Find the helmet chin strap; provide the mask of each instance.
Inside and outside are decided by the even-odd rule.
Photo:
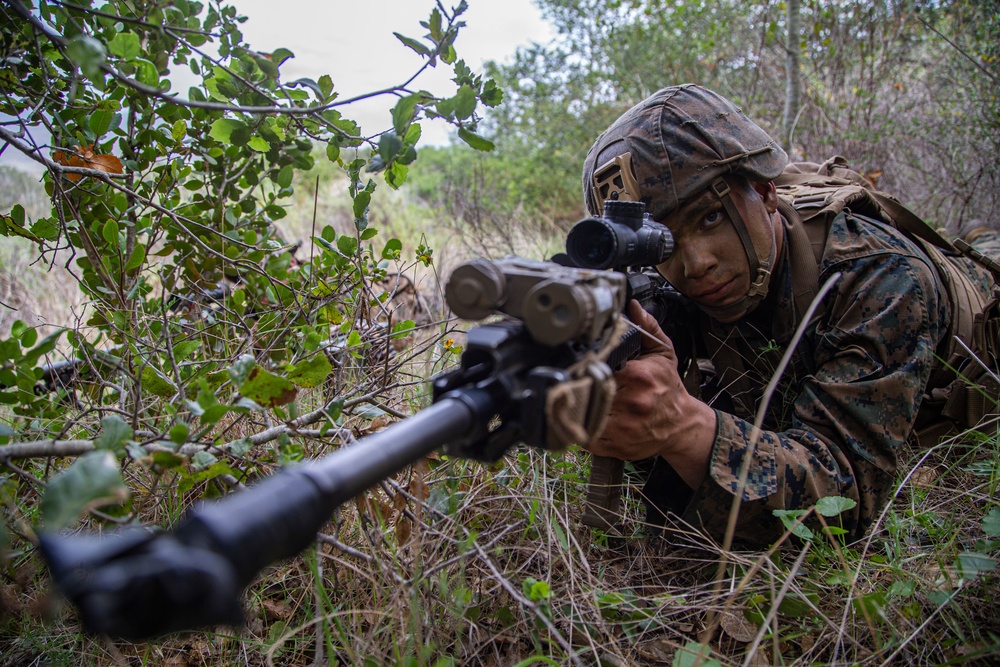
[[[709,186],[720,200],[738,234],[748,259],[751,278],[751,284],[747,294],[732,304],[718,308],[708,307],[701,307],[711,318],[724,322],[732,321],[755,309],[767,294],[772,271],[776,256],[776,238],[774,226],[771,225],[771,245],[768,259],[761,261],[751,238],[745,220],[733,201],[730,188],[725,179],[720,177]]]

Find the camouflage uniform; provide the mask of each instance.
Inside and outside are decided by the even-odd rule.
[[[796,238],[786,217],[786,244],[774,262],[766,293],[752,311],[732,325],[723,325],[702,312],[696,336],[718,372],[700,397],[717,411],[717,428],[706,479],[697,489],[690,490],[663,459],[658,459],[644,490],[655,523],[658,509],[669,510],[719,536],[725,529],[746,456],[752,457],[742,497],[736,537],[755,543],[770,543],[784,530],[772,510],[806,508],[826,496],[845,496],[858,504],[839,518],[852,537],[860,537],[877,519],[894,485],[898,452],[927,412],[924,395],[954,378],[941,372],[938,358],[950,345],[951,302],[937,269],[919,245],[892,225],[848,213],[837,216],[829,227],[819,267],[819,285],[836,272],[842,273],[807,329],[768,406],[762,428],[755,439],[752,425],[765,389],[804,313],[796,311],[802,286],[793,284],[792,258],[811,254],[811,248],[793,247]],[[730,172],[761,183],[776,179],[788,160],[782,150],[732,103],[703,88],[690,84],[663,89],[627,112],[596,141],[585,163],[583,181],[587,205],[595,215],[607,194],[644,201],[654,219],[662,219],[695,194],[716,186],[719,176]],[[961,266],[988,295],[992,279],[968,260]],[[750,262],[768,266],[767,249],[744,242]],[[986,233],[981,241],[984,253],[999,239]],[[742,223],[727,203],[726,211],[738,232]]]
[[[915,243],[893,227],[864,218],[841,214],[831,227],[820,268],[820,284],[836,271],[843,274],[824,299],[825,313],[808,327],[769,404],[756,446],[752,448],[754,419],[765,389],[803,314],[796,312],[788,251],[781,255],[768,297],[758,309],[732,326],[722,326],[702,316],[700,330],[703,346],[719,350],[714,361],[719,374],[703,398],[716,409],[718,424],[707,480],[696,490],[689,492],[660,459],[644,491],[651,502],[719,535],[725,527],[746,455],[752,455],[736,535],[746,542],[769,543],[783,531],[771,510],[806,508],[826,496],[844,496],[858,503],[838,519],[853,537],[860,537],[878,517],[892,489],[898,450],[911,435],[932,371],[940,365],[936,355],[944,346],[951,314],[949,301],[933,266]],[[990,276],[970,263],[966,265],[986,291],[990,285]]]

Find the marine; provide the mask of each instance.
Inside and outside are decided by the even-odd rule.
[[[656,269],[669,283],[696,304],[699,316],[690,328],[702,361],[680,368],[674,345],[650,315],[632,303],[627,316],[645,332],[644,353],[615,375],[617,390],[605,430],[586,447],[594,454],[628,460],[655,460],[644,492],[654,524],[672,515],[721,539],[735,500],[739,499],[735,538],[753,545],[771,544],[786,530],[773,510],[808,509],[823,497],[841,496],[856,503],[838,519],[850,539],[860,538],[877,523],[893,489],[902,447],[968,426],[947,411],[971,387],[962,377],[997,353],[995,279],[990,271],[965,256],[891,197],[877,191],[839,157],[822,164],[790,164],[784,150],[732,102],[701,86],[686,84],[662,89],[620,116],[594,143],[584,165],[583,186],[588,210],[598,216],[606,199],[643,201],[651,218],[669,227],[676,245],[672,255]],[[996,243],[996,231],[978,235],[984,244]],[[979,422],[990,413],[989,405],[971,417]],[[785,368],[778,368],[787,350],[793,350]]]

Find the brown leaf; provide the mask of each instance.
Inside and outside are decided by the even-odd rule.
[[[362,518],[371,519],[374,513],[372,503],[366,493],[355,497],[355,503],[359,514]]]
[[[111,154],[104,154],[100,155],[96,155],[91,159],[87,159],[87,166],[94,169],[108,173],[122,174],[124,170],[122,162],[115,156]]]
[[[405,544],[409,541],[412,530],[412,525],[409,519],[402,515],[397,521],[395,525],[396,531],[397,544],[401,546]]]
[[[677,648],[676,644],[667,640],[659,639],[640,643],[635,646],[635,651],[644,658],[654,664],[670,664],[673,660],[674,654]]]
[[[430,493],[429,489],[423,478],[423,474],[416,470],[415,469],[409,484],[409,491],[411,495],[421,500],[425,500],[429,497]]]
[[[83,147],[75,146],[75,152],[68,153],[60,150],[53,153],[53,160],[60,164],[71,167],[89,168],[107,173],[121,174],[125,171],[123,165],[117,156],[109,154],[94,154],[92,144]],[[84,175],[72,173],[64,175],[71,181],[79,181]]]
[[[740,613],[729,611],[721,615],[720,620],[720,624],[723,629],[730,637],[739,642],[748,643],[752,641],[756,636],[758,628]]]
[[[406,509],[407,505],[407,500],[406,496],[402,493],[396,493],[393,499],[393,503],[394,509],[398,512],[402,512]]]
[[[289,605],[283,601],[276,601],[265,598],[262,601],[262,605],[268,618],[272,620],[284,620],[291,616],[291,609]]]
[[[911,483],[918,488],[931,488],[939,476],[938,470],[932,466],[922,466],[914,471],[911,476]]]

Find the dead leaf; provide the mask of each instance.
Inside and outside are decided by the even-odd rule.
[[[355,498],[355,502],[359,515],[364,519],[371,519],[374,514],[374,510],[372,502],[366,494],[361,494]]]
[[[878,187],[879,181],[883,174],[883,170],[877,169],[865,173],[864,175],[874,187]]]
[[[393,507],[388,503],[384,501],[378,500],[378,507],[379,515],[382,519],[387,520],[393,515]]]
[[[659,664],[671,664],[674,654],[677,649],[677,644],[666,640],[654,640],[640,643],[635,646],[636,652],[648,661]]]
[[[94,154],[93,145],[82,146],[74,146],[75,152],[55,151],[52,156],[54,161],[65,166],[87,168],[107,173],[118,174],[124,173],[123,163],[116,156],[109,154]],[[75,182],[80,180],[83,176],[82,174],[70,173],[65,175],[69,180]]]
[[[723,630],[733,639],[739,642],[746,643],[753,641],[757,634],[758,628],[752,623],[741,613],[729,611],[722,614],[720,618],[720,624]]]
[[[406,496],[402,493],[396,493],[393,499],[393,503],[394,509],[398,512],[402,512],[406,509],[407,505],[407,500]]]
[[[395,524],[396,532],[397,544],[401,546],[407,543],[411,537],[412,527],[410,520],[405,517],[400,517]]]
[[[939,471],[934,467],[929,466],[916,469],[911,476],[911,483],[918,488],[930,488],[939,476]]]
[[[283,601],[276,601],[265,598],[262,603],[265,613],[270,620],[284,620],[291,616],[291,610],[288,604]]]
[[[424,481],[424,476],[421,471],[415,469],[408,486],[408,490],[410,494],[420,500],[426,500],[430,494],[428,486]]]

